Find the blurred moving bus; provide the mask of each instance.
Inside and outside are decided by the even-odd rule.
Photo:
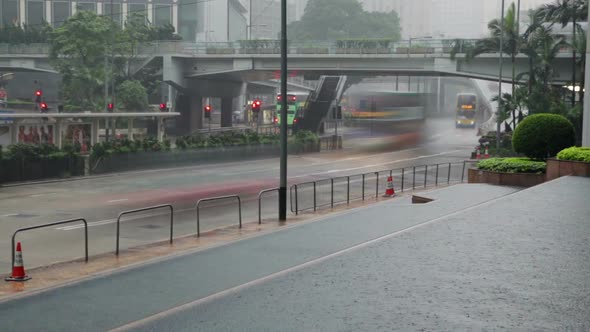
[[[455,124],[456,128],[462,127],[466,127],[475,128],[476,124],[475,117],[476,119],[477,105],[477,95],[470,93],[461,93],[457,95],[457,103],[455,120]]]
[[[287,95],[287,126],[292,127],[297,116],[299,112],[300,112],[305,108],[309,94],[309,92],[289,92]],[[282,105],[281,100],[281,96],[279,93],[277,96],[276,113],[274,121],[279,126],[281,122],[281,111]]]

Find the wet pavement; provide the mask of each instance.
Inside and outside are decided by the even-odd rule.
[[[528,190],[482,185],[459,185],[420,195],[437,199],[429,204],[412,205],[407,197],[328,216],[319,221],[288,228],[282,231],[135,268],[0,304],[0,325],[3,331],[100,331],[115,328],[157,331],[276,331],[420,330],[427,331],[486,330],[557,330],[582,331],[590,327],[590,263],[587,258],[590,250],[590,207],[585,203],[590,195],[590,178],[563,178]]]

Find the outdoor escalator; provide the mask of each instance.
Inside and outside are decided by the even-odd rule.
[[[339,98],[339,88],[346,78],[342,76],[322,76],[320,83],[316,91],[309,95],[306,107],[298,118],[297,124],[294,130],[308,130],[318,134],[321,130],[321,126],[329,112],[335,100]]]

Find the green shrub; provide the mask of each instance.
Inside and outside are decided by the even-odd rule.
[[[590,147],[571,147],[560,151],[557,155],[557,159],[561,160],[582,161],[586,162],[590,162]]]
[[[554,156],[563,149],[574,145],[575,139],[575,132],[572,123],[564,117],[556,114],[537,114],[526,117],[516,128],[512,140],[514,151],[521,153],[530,158],[541,160],[550,157]]]
[[[478,169],[479,169],[497,172],[512,173],[531,173],[540,174],[545,173],[546,169],[546,163],[541,161],[535,161],[525,158],[490,158],[492,159],[481,160],[477,165]]]
[[[296,144],[302,145],[313,144],[317,144],[319,141],[319,137],[314,133],[310,131],[304,130],[299,130],[295,135],[292,141]]]

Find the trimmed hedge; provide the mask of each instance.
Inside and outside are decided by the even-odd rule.
[[[546,169],[546,163],[539,161],[535,161],[525,158],[492,158],[481,161],[477,164],[478,169],[497,172],[510,173],[529,173],[540,174],[545,173]]]
[[[552,114],[537,114],[526,117],[515,129],[512,140],[513,147],[515,152],[522,153],[528,157],[533,159],[542,160],[554,156],[560,151],[575,144],[575,131],[571,122],[566,118],[560,115]]]
[[[560,151],[557,155],[557,159],[561,160],[580,161],[586,162],[590,162],[590,147],[571,147]]]

